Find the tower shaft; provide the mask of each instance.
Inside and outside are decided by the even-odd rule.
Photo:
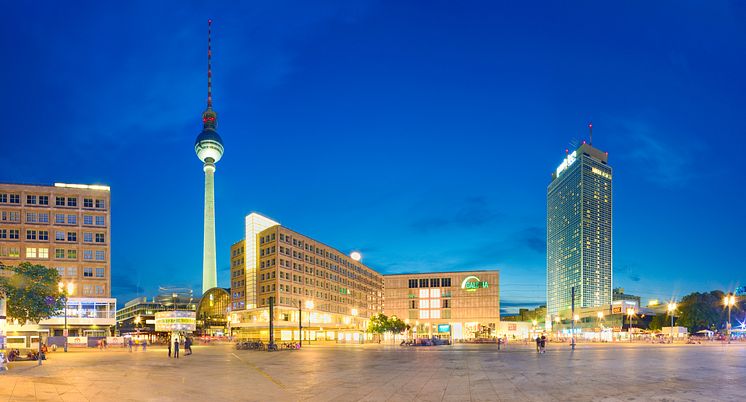
[[[204,164],[205,180],[204,229],[203,258],[203,277],[202,290],[203,294],[208,290],[217,286],[216,259],[215,222],[214,189],[214,180],[215,164],[207,162]]]

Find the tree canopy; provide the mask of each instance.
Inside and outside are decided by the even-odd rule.
[[[396,316],[388,317],[381,313],[371,316],[368,327],[368,332],[381,334],[385,332],[397,333],[401,333],[408,329],[410,326]]]
[[[60,279],[57,270],[34,264],[24,262],[16,266],[3,266],[4,271],[10,271],[12,275],[0,275],[0,293],[4,294],[7,301],[7,317],[17,320],[22,326],[28,322],[37,323],[52,316],[64,308],[64,297],[57,285]]]
[[[704,329],[710,329],[714,330],[723,326],[727,317],[726,310],[723,304],[724,292],[717,290],[715,291],[701,293],[695,292],[683,297],[678,307],[680,314],[677,323],[688,328],[690,332],[694,332]]]

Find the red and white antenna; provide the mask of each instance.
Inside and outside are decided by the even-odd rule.
[[[212,107],[211,82],[211,26],[212,20],[208,18],[208,35],[207,58],[207,105],[208,109]]]

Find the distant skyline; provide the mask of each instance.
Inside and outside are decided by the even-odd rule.
[[[546,245],[546,189],[565,152],[587,138],[587,122],[594,123],[594,144],[608,152],[614,171],[614,286],[643,297],[667,299],[695,291],[728,290],[744,284],[743,233],[746,221],[742,150],[746,144],[746,79],[746,3],[633,2],[620,5],[590,3],[400,2],[254,2],[243,4],[132,1],[125,4],[83,3],[8,3],[0,41],[9,61],[2,65],[5,158],[0,181],[16,183],[104,183],[111,186],[112,287],[120,305],[138,295],[155,295],[159,285],[176,284],[201,289],[204,174],[193,150],[206,100],[206,19],[213,18],[213,101],[226,151],[215,174],[218,284],[229,287],[229,246],[243,237],[244,216],[255,211],[344,252],[360,250],[364,263],[382,273],[491,269],[501,269],[501,302],[504,312],[545,303]]]

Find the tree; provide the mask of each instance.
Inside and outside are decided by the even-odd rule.
[[[382,313],[380,313],[371,317],[368,326],[368,332],[376,334],[381,334],[387,331],[388,325],[388,317]]]
[[[717,290],[703,293],[695,292],[683,297],[679,307],[680,314],[677,323],[688,328],[690,332],[694,332],[704,329],[716,329],[722,326],[726,319],[725,314],[725,310],[722,304],[724,292]]]
[[[670,318],[663,314],[658,314],[653,316],[647,327],[651,330],[661,330],[665,326],[670,326]]]
[[[5,294],[7,301],[7,316],[16,320],[22,325],[31,322],[35,324],[54,315],[64,308],[64,297],[58,287],[60,278],[57,270],[34,264],[24,262],[16,266],[4,266],[3,269],[13,274],[0,276],[0,292]]]
[[[387,322],[387,332],[391,332],[393,334],[400,334],[410,327],[403,321],[397,317],[393,316]]]

